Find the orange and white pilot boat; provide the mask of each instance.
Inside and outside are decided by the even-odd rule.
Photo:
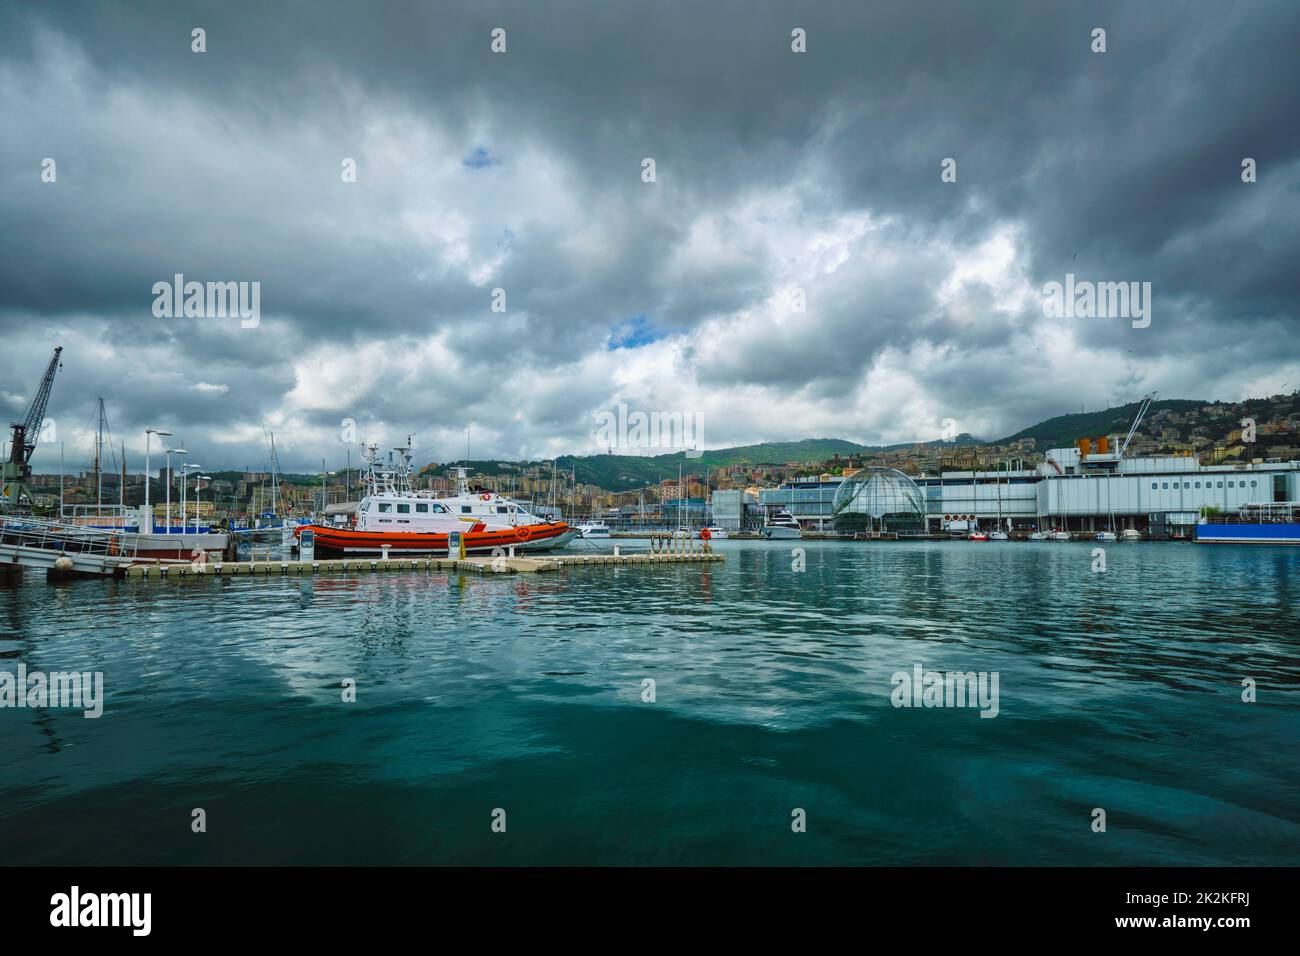
[[[459,533],[468,553],[515,550],[534,551],[564,546],[578,534],[564,521],[547,521],[530,514],[522,505],[512,502],[499,512],[458,516],[454,500],[432,498],[412,490],[409,448],[398,448],[402,461],[385,469],[376,454],[376,445],[369,445],[368,468],[363,479],[367,489],[351,525],[346,527],[311,524],[295,529],[295,537],[300,535],[303,527],[312,529],[316,554],[364,555],[395,554],[405,555],[447,553],[450,533]]]

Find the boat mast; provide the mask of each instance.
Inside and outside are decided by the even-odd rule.
[[[97,400],[98,423],[97,423],[95,465],[97,488],[97,503],[96,512],[97,516],[102,512],[102,452],[104,417],[104,399],[100,396]]]

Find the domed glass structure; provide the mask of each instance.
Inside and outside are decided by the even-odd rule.
[[[863,468],[844,480],[836,491],[832,506],[833,525],[837,532],[878,532],[921,533],[925,528],[926,503],[923,491],[909,476],[895,469],[884,467]]]

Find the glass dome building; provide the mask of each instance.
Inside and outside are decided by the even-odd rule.
[[[833,526],[837,532],[875,532],[920,533],[925,530],[926,506],[924,492],[909,476],[895,469],[884,467],[871,467],[862,469],[843,481],[836,492],[832,505]]]

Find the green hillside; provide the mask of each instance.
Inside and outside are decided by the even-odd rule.
[[[1003,444],[1025,438],[1034,438],[1040,451],[1050,448],[1071,446],[1079,438],[1118,434],[1122,437],[1127,433],[1142,402],[1134,402],[1100,411],[1061,415],[1038,423],[1000,440],[995,444]],[[1184,412],[1207,405],[1207,401],[1170,399],[1154,401],[1146,416],[1163,409]]]
[[[911,447],[915,442],[886,446],[867,446],[843,439],[820,438],[788,442],[773,442],[704,451],[699,458],[688,458],[681,452],[652,456],[617,455],[561,456],[556,459],[556,471],[567,473],[576,468],[576,480],[612,491],[631,490],[678,476],[679,464],[683,475],[705,475],[708,470],[737,465],[785,465],[793,462],[822,463],[838,455],[843,458],[898,448]],[[471,474],[488,475],[510,474],[541,464],[548,468],[549,462],[511,462],[474,460],[429,465],[422,473],[442,474],[459,464],[471,468]],[[963,435],[950,444],[976,444],[976,440],[968,435]]]

